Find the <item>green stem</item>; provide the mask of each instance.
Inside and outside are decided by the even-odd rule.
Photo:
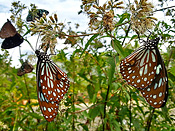
[[[15,119],[13,129],[13,131],[16,131],[16,127],[18,115],[18,107],[16,108]]]
[[[73,88],[73,97],[72,95],[73,99],[72,104],[73,108],[73,112],[75,112],[75,100],[74,96],[75,98],[74,93],[75,93],[74,86],[75,86],[74,83],[75,83],[74,81],[72,86]],[[75,115],[76,114],[73,114],[72,121],[73,121],[72,126],[72,131],[76,130],[75,129],[75,117],[74,119]],[[73,76],[77,75],[75,74],[75,70],[73,72]],[[74,63],[74,69],[76,68]],[[74,60],[72,61],[74,62]],[[74,78],[76,77],[72,77]],[[74,79],[74,80],[75,80],[76,79]]]
[[[131,92],[132,94],[131,89],[129,95],[130,93],[130,107],[129,105],[130,112],[129,110],[130,116],[130,131],[131,131],[131,126],[132,118],[131,107],[132,107],[131,104]]]
[[[107,93],[106,96],[104,106],[104,112],[103,125],[103,131],[105,130],[105,125],[104,121],[106,117],[106,107],[109,93],[110,87],[110,85],[108,85]]]

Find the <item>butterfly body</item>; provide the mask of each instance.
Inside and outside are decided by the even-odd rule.
[[[168,79],[165,66],[162,58],[158,49],[157,45],[159,41],[159,38],[158,38],[150,40],[144,41],[144,44],[138,48],[138,49],[121,61],[120,66],[120,71],[123,77],[127,82],[130,85],[135,87],[140,90],[143,96],[150,105],[156,108],[158,108],[164,106],[167,100],[168,92]]]
[[[40,108],[46,120],[50,122],[56,117],[58,110],[59,104],[64,95],[66,94],[69,88],[69,81],[67,77],[67,74],[62,71],[53,61],[49,59],[49,55],[48,55],[43,52],[36,50],[36,53],[38,58],[37,67],[37,71],[36,75],[37,79],[37,87],[38,97]]]

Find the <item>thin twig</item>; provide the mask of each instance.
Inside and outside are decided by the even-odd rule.
[[[131,93],[132,93],[130,89],[129,88],[130,93],[129,91],[130,97],[130,107],[129,105],[130,112],[129,110],[130,118],[130,131],[131,131],[131,127],[132,119],[131,106],[132,108],[131,101]]]
[[[122,43],[122,47],[124,43],[126,38],[128,35],[131,25],[131,23],[130,23],[127,31],[123,41]]]
[[[171,8],[175,7],[175,5],[173,6],[171,6],[164,8],[153,11],[154,12],[160,11]]]
[[[77,35],[70,35],[64,34],[64,36],[73,37],[88,36],[91,35],[100,34],[98,33],[89,33],[91,34],[87,34]]]
[[[147,126],[146,127],[147,131],[150,131],[151,123],[152,119],[155,109],[154,107],[152,111],[150,114],[147,122]]]
[[[64,34],[64,36],[73,37],[88,36],[98,34],[100,33],[89,33],[91,34],[87,34],[77,35],[70,35]],[[116,25],[116,27],[118,27],[126,24],[130,22],[130,21],[130,20],[123,23]]]
[[[72,94],[73,101],[72,99],[73,112],[75,112],[75,94],[74,96],[75,92],[75,84],[74,83],[76,82],[73,82],[73,86],[72,84],[73,90],[73,96]],[[73,113],[72,122],[72,130],[74,131],[75,129],[75,115]],[[73,69],[73,78],[75,78],[75,74],[76,76],[75,71],[75,67]],[[73,65],[74,67],[75,65],[76,64]],[[74,63],[74,58],[73,61]],[[75,79],[72,80],[74,81]]]

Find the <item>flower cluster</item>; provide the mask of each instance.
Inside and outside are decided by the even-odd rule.
[[[124,3],[122,2],[118,2],[114,1],[114,2],[109,1],[106,3],[102,5],[104,6],[99,6],[97,2],[94,0],[82,0],[83,5],[81,5],[85,8],[83,8],[85,13],[87,13],[90,18],[89,26],[91,30],[99,30],[99,31],[103,30],[103,29],[112,31],[115,27],[115,23],[116,23],[114,20],[114,11],[115,9],[119,9],[124,8],[124,7],[120,5]]]
[[[111,32],[114,28],[114,21],[113,23],[114,14],[112,10],[108,11],[110,12],[105,12],[104,16],[103,17],[103,26],[104,26],[106,30],[111,30]]]
[[[139,2],[136,0],[134,1],[135,5],[134,7],[133,3],[130,7],[130,9],[132,14],[131,19],[131,25],[132,23],[131,27],[134,31],[140,34],[144,34],[145,31],[149,29],[152,29],[154,24],[154,21],[152,20],[158,20],[154,17],[152,17],[153,13],[153,8],[155,7],[151,4],[153,3],[147,2],[147,0],[142,0]]]
[[[31,22],[30,27],[30,29],[32,33],[31,35],[38,34],[39,32],[39,35],[43,38],[41,39],[42,43],[41,47],[45,52],[49,47],[52,54],[53,53],[54,55],[54,49],[57,42],[57,37],[61,38],[65,36],[61,35],[62,33],[62,29],[64,28],[64,24],[62,23],[58,23],[58,19],[56,14],[54,14],[54,17],[50,16],[48,21],[47,17],[46,19],[46,14],[44,13],[42,17],[39,19],[37,19],[37,17],[35,22]]]

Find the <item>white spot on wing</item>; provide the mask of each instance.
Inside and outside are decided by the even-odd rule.
[[[148,69],[148,65],[146,64],[145,66],[144,75],[147,74]]]
[[[141,68],[140,69],[139,73],[140,75],[141,76],[142,76],[144,67],[143,67]]]
[[[162,92],[160,92],[159,95],[160,98],[162,96]]]
[[[160,87],[162,82],[162,78],[160,78],[158,87]]]
[[[154,54],[152,52],[151,54],[153,63],[154,62],[156,62],[156,59]],[[154,53],[155,51],[156,50],[152,50]],[[157,53],[155,53],[155,54],[156,54]]]

